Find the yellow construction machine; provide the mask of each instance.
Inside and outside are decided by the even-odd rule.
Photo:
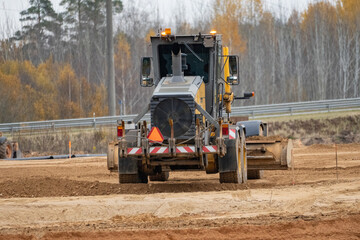
[[[154,87],[154,91],[149,103],[132,122],[124,122],[119,118],[117,128],[117,140],[108,145],[108,170],[119,172],[119,183],[147,183],[149,178],[152,181],[167,181],[170,171],[190,169],[203,170],[210,174],[219,173],[221,183],[245,183],[248,178],[261,178],[261,170],[282,169],[287,169],[291,162],[291,141],[275,138],[267,137],[267,124],[260,121],[251,121],[231,122],[231,104],[238,99],[250,99],[255,93],[246,93],[241,97],[235,97],[230,86],[239,85],[239,65],[238,56],[228,54],[228,48],[222,46],[222,36],[213,31],[209,34],[200,34],[181,36],[171,34],[171,29],[166,29],[155,36],[151,37],[152,57],[142,57],[141,62],[140,86],[145,87]],[[148,111],[152,117],[150,123],[141,120]]]

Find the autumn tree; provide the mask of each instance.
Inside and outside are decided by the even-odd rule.
[[[245,51],[246,47],[245,42],[240,34],[240,21],[242,17],[242,0],[216,0],[213,7],[214,11],[213,25],[217,32],[223,34],[223,41],[224,45],[229,47],[233,53],[241,53]]]
[[[351,59],[352,65],[351,63],[350,70],[353,81],[350,87],[353,88],[353,97],[358,97],[360,90],[359,82],[360,62],[360,6],[359,1],[353,0],[340,0],[337,5],[341,21],[345,26],[348,30],[347,34],[349,35],[349,39],[350,43],[354,43],[355,46],[348,45],[351,49],[350,48]]]
[[[70,59],[79,76],[85,76],[91,83],[105,83],[105,53],[106,49],[105,32],[105,1],[101,0],[62,0],[61,5],[65,7],[66,11],[62,14],[64,17],[66,25],[66,31],[69,37],[69,49]],[[122,2],[119,0],[113,0],[113,10],[114,14],[119,14],[122,10]]]

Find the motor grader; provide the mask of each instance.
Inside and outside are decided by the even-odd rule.
[[[203,170],[210,174],[219,173],[221,183],[245,183],[249,177],[260,178],[262,170],[270,170],[287,169],[291,162],[291,141],[284,142],[279,139],[267,138],[267,124],[260,121],[250,121],[232,122],[231,117],[231,105],[234,100],[252,98],[255,93],[246,93],[241,97],[235,97],[230,86],[239,85],[239,65],[238,56],[228,54],[228,48],[222,46],[222,35],[212,32],[208,34],[200,34],[181,36],[171,34],[171,29],[167,29],[151,37],[152,57],[142,57],[141,63],[140,86],[145,87],[155,87],[150,102],[138,115],[133,121],[127,122],[119,119],[117,125],[117,140],[108,144],[107,164],[110,171],[119,171],[119,183],[147,183],[149,178],[152,181],[167,181],[170,171],[181,170]],[[149,111],[151,119],[150,123],[141,120]],[[250,141],[245,138],[250,136],[264,136]]]

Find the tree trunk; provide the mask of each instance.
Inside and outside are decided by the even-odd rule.
[[[106,0],[106,9],[107,31],[107,63],[108,91],[109,111],[109,115],[111,116],[115,116],[116,114],[115,90],[115,84],[114,57],[113,41],[112,18],[112,1],[110,0]]]
[[[359,41],[360,33],[360,29],[356,31],[355,42],[355,66],[354,83],[354,96],[355,98],[358,97],[359,93],[359,72],[360,68],[359,64],[360,52],[360,45]]]

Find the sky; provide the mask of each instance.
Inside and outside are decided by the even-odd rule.
[[[0,39],[10,36],[17,30],[21,28],[21,24],[19,20],[21,11],[27,9],[29,6],[29,0],[0,0]],[[191,16],[194,11],[199,11],[198,7],[210,2],[212,0],[153,0],[151,3],[152,8],[155,4],[159,10],[159,15],[160,19],[167,19],[171,18],[171,14],[180,6],[186,8],[186,18],[191,20]],[[262,0],[266,9],[268,9],[277,14],[281,11],[284,15],[290,15],[293,9],[300,11],[304,11],[309,3],[315,2],[318,0]],[[62,7],[58,5],[62,0],[52,0],[54,9],[58,12],[62,10]],[[125,7],[127,3],[134,0],[123,0]],[[148,0],[149,4],[150,6],[150,0]],[[142,2],[148,1],[146,0]]]

